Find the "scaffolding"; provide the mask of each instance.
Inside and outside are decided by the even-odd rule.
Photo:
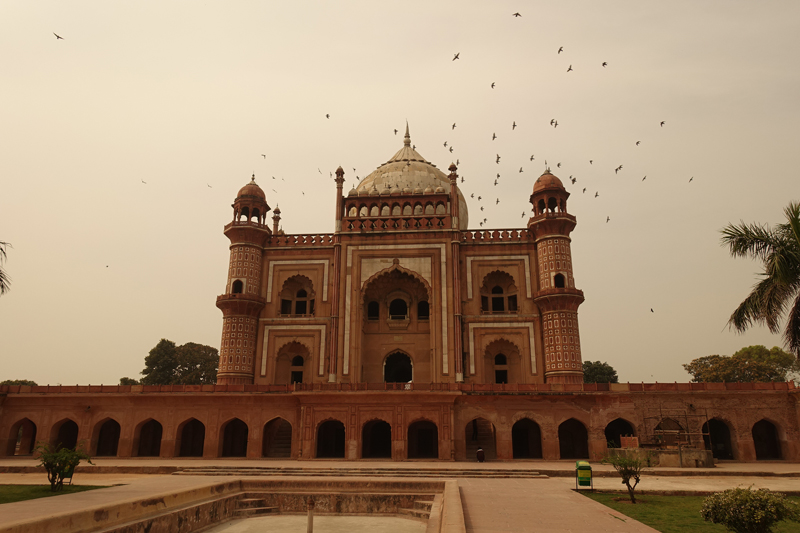
[[[710,429],[705,423],[709,420],[707,409],[697,409],[689,403],[689,408],[665,408],[663,404],[658,407],[647,408],[644,417],[644,432],[640,441],[640,446],[644,448],[673,449],[693,448],[706,449],[713,449],[711,440]],[[696,427],[700,424],[700,432],[691,431],[691,427]],[[696,423],[698,418],[700,423]]]

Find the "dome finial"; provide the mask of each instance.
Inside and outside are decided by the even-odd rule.
[[[404,138],[404,146],[410,146],[411,144],[409,130],[408,121],[406,121],[406,130]]]

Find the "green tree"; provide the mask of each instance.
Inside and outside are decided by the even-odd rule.
[[[590,361],[583,361],[584,383],[618,383],[618,378],[616,370],[607,363],[598,361],[594,362]]]
[[[3,264],[7,258],[6,247],[11,247],[10,243],[0,241],[0,295],[6,293],[10,288],[10,278],[3,267]]]
[[[191,342],[177,347],[174,342],[162,338],[145,359],[145,369],[141,372],[143,376],[139,383],[147,385],[196,384],[215,384],[219,359],[218,350],[212,347]],[[133,383],[124,383],[120,384],[135,384]]]
[[[768,349],[762,345],[756,345],[742,348],[731,356],[715,355],[700,357],[683,366],[686,371],[691,374],[693,382],[783,382],[789,380],[792,375],[800,370],[800,364],[793,354],[784,351],[778,347]]]
[[[35,450],[40,461],[39,466],[43,466],[47,472],[48,478],[53,492],[62,490],[63,486],[64,478],[71,477],[74,470],[82,460],[86,460],[89,464],[93,464],[90,457],[83,448],[83,444],[79,443],[74,450],[65,447],[54,449],[49,443],[43,442],[38,442]]]
[[[124,377],[120,378],[120,385],[137,385],[141,383],[137,380],[129,377]]]
[[[0,385],[20,385],[33,386],[37,386],[36,382],[31,380],[17,379],[15,380],[5,380],[0,383]]]
[[[788,317],[783,337],[788,350],[800,359],[800,203],[790,202],[784,213],[788,222],[773,227],[757,223],[747,224],[742,221],[739,225],[730,224],[721,230],[723,245],[728,247],[732,257],[751,257],[762,261],[764,271],[750,293],[732,314],[728,322],[730,326],[740,332],[746,331],[753,323],[766,324],[772,333],[778,333],[784,312],[788,309]]]

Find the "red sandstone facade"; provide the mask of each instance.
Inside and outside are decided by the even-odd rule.
[[[569,236],[577,221],[567,210],[568,191],[549,170],[535,181],[530,199],[534,213],[525,228],[471,231],[455,165],[447,176],[413,149],[407,131],[403,148],[344,196],[344,170],[336,170],[334,234],[294,235],[280,231],[280,210],[275,210],[269,227],[267,197],[254,179],[239,191],[233,205],[233,219],[224,230],[231,242],[228,280],[217,304],[223,314],[218,385],[170,387],[0,387],[0,455],[29,455],[34,440],[71,444],[84,439],[93,455],[182,457],[316,457],[471,460],[480,445],[492,460],[602,458],[610,441],[619,445],[621,435],[636,435],[646,443],[657,433],[681,432],[690,444],[709,447],[723,460],[799,459],[797,392],[791,384],[584,385],[577,311],[584,294],[575,288]]]

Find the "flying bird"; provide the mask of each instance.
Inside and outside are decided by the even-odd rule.
[[[322,175],[321,169],[318,167],[318,172]]]
[[[693,178],[692,176],[689,181],[690,182],[692,182]]]
[[[584,187],[582,193],[585,193],[587,189],[585,188]]]
[[[446,149],[448,143],[447,142],[446,140],[443,145]]]
[[[499,198],[497,198],[496,201],[496,205],[499,204]]]
[[[399,132],[398,131],[397,129],[394,129],[394,133],[395,135]]]
[[[517,17],[521,17],[521,14],[518,12],[515,13],[511,16]]]
[[[261,154],[264,159],[266,158],[266,155],[265,154]]]
[[[496,158],[496,162],[498,165],[500,161],[500,157],[499,154],[497,154]]]
[[[660,124],[661,127],[663,127],[665,123],[665,121],[661,121]]]
[[[520,167],[519,173],[523,173],[523,167]]]
[[[453,61],[458,60],[456,59],[460,59],[459,58],[460,53],[456,53],[453,58]]]
[[[461,176],[461,183],[464,183],[464,176]]]
[[[471,198],[475,198],[473,197],[475,196],[473,192],[471,195]]]
[[[496,178],[494,181],[494,186],[497,186],[498,182],[498,181]]]
[[[567,70],[567,72],[569,72],[573,70],[572,67],[572,65],[570,65]]]
[[[533,161],[534,159],[534,155],[531,155],[530,157],[530,161]]]
[[[607,218],[607,222],[606,220],[607,224],[610,220],[610,218],[608,215]]]
[[[647,176],[645,175],[642,180],[642,181],[646,181],[645,180]]]
[[[551,125],[553,125],[555,123],[555,119],[551,119],[550,124]]]
[[[146,184],[148,183],[143,180],[140,181],[144,184]]]
[[[654,313],[654,311],[652,307],[651,309],[651,313]]]
[[[493,133],[492,138],[492,140],[495,140],[496,139],[496,135],[497,134]]]
[[[636,141],[636,146],[639,146],[641,142],[642,141]]]
[[[453,152],[453,148],[452,145],[449,149],[449,152],[451,153]]]
[[[607,66],[607,62],[604,61],[602,64],[603,67],[606,67]]]
[[[492,82],[491,87],[492,89],[495,88],[495,82]]]
[[[459,159],[457,159],[456,161],[456,165],[457,167],[460,163]]]
[[[554,128],[557,128],[558,124],[558,123],[556,120],[554,124],[553,123]]]
[[[330,117],[330,115],[328,114],[326,114],[326,118],[329,119]]]
[[[560,54],[563,50],[563,45],[561,48],[560,46],[557,53]]]
[[[570,179],[573,185],[574,184],[577,182],[577,179],[571,176],[570,175]]]
[[[208,188],[212,188],[212,186],[209,186],[211,185],[207,183]]]
[[[456,123],[453,123],[452,128],[454,130],[456,126]]]
[[[57,40],[61,39],[62,40],[65,39],[54,32],[53,33],[57,39]]]
[[[593,160],[589,160],[589,163],[592,164],[593,162]]]
[[[561,167],[561,163],[559,161],[556,166],[558,167],[556,168],[560,168]]]
[[[595,197],[595,198],[599,196],[599,192],[596,192]]]
[[[479,202],[482,198],[481,196],[478,196],[478,197]]]
[[[515,130],[515,129],[517,126],[515,122],[515,120],[512,125],[512,131]]]
[[[521,216],[523,218],[524,218],[526,214],[524,211]]]
[[[484,207],[482,205],[480,208],[481,211],[484,211]]]

